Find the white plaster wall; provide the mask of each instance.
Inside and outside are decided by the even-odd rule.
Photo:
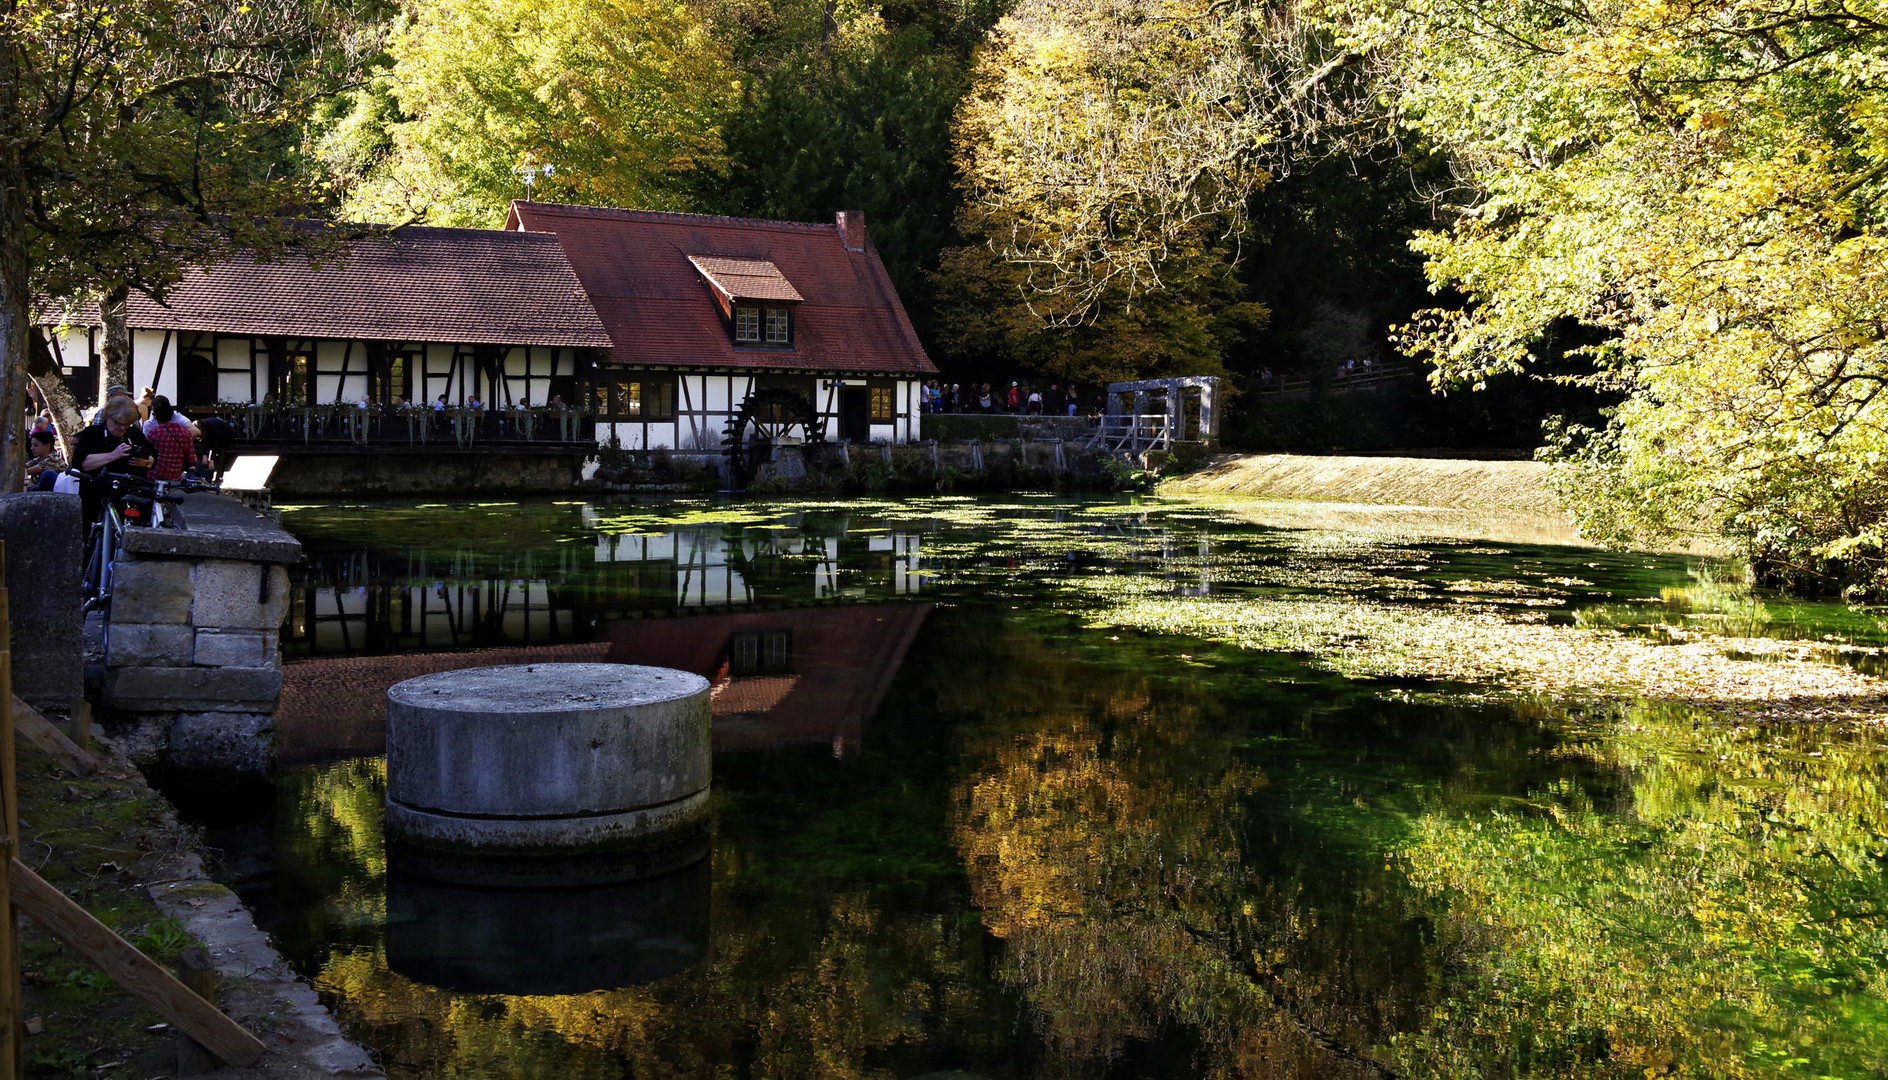
[[[92,365],[90,333],[84,327],[65,327],[54,332],[51,336],[58,344],[56,355],[64,368],[87,367]]]
[[[424,391],[420,396],[429,405],[435,402],[440,393],[445,393],[450,404],[462,403],[459,388],[451,383],[446,376],[452,362],[453,348],[450,344],[435,344],[425,346],[425,365],[429,373]]]
[[[220,401],[247,402],[254,400],[251,388],[253,357],[251,351],[251,338],[221,338],[215,343],[218,370],[217,396]],[[266,378],[257,378],[255,384],[261,393],[266,393]]]
[[[677,431],[677,425],[673,423],[650,423],[647,427],[647,437],[649,448],[654,449],[672,449],[677,447],[676,435]]]
[[[132,335],[132,358],[130,388],[134,395],[145,385],[153,386],[157,394],[176,398],[176,362],[174,337],[167,342],[167,335],[163,331],[133,330]],[[163,369],[160,375],[158,368],[161,356]]]

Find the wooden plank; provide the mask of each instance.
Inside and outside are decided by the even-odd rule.
[[[0,829],[0,853],[10,860],[18,850],[18,802],[11,701],[11,634],[9,592],[4,586],[5,544],[0,541],[0,815],[4,815],[4,827]],[[0,1067],[10,1079],[23,1076],[23,1008],[17,920],[13,913],[17,900],[9,890],[0,891],[0,1030]]]
[[[92,719],[91,704],[81,694],[74,699],[71,712],[73,728],[70,740],[88,755],[92,755]]]
[[[262,1057],[266,1048],[263,1043],[208,1002],[196,996],[179,981],[14,857],[9,863],[13,905],[91,961],[127,991],[156,1010],[163,1017],[230,1065],[250,1065]]]
[[[207,951],[198,945],[183,950],[178,962],[178,977],[180,982],[201,999],[213,1003],[215,991],[215,971]],[[216,1070],[220,1064],[209,1050],[188,1034],[177,1033],[178,1066],[177,1075],[183,1077],[204,1075]]]
[[[16,696],[12,696],[15,736],[24,738],[54,758],[69,773],[76,776],[91,775],[97,771],[98,763],[95,757],[77,745],[35,709]],[[80,716],[78,722],[89,726],[89,717]]]

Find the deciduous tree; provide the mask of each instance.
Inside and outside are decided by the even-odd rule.
[[[348,76],[362,43],[352,10],[315,0],[8,0],[0,5],[0,485],[18,485],[26,360],[35,297],[68,298],[140,290],[160,297],[189,270],[235,245],[267,254],[312,240],[307,230],[283,228],[284,214],[307,208],[321,193],[283,163],[308,103]]]
[[[610,206],[686,210],[702,174],[717,175],[725,168],[722,127],[740,92],[740,75],[695,7],[653,0],[413,0],[391,39],[390,90],[409,119],[390,127],[391,151],[344,207],[347,215],[362,220],[424,220],[433,224],[490,226],[502,222],[509,201],[524,194],[517,167],[548,164],[556,170],[536,183],[534,197]]]
[[[1540,340],[1564,319],[1601,331],[1599,383],[1627,393],[1604,435],[1578,429],[1562,433],[1586,525],[1620,542],[1700,529],[1727,535],[1780,575],[1841,574],[1840,562],[1881,586],[1888,479],[1879,465],[1888,442],[1888,290],[1881,200],[1888,190],[1888,19],[1879,4],[1816,0],[1614,0],[1572,7],[1529,0],[1454,0],[1375,6],[1375,23],[1349,16],[1395,53],[1391,91],[1408,116],[1454,157],[1460,183],[1446,227],[1419,237],[1432,281],[1467,295],[1465,308],[1429,311],[1407,329],[1405,347],[1436,362],[1438,382],[1475,384],[1491,373],[1531,368]]]

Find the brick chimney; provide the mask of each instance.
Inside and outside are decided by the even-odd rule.
[[[863,211],[853,210],[837,212],[836,218],[838,233],[844,247],[850,251],[861,252],[865,251],[866,231]]]

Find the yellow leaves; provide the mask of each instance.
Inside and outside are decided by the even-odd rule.
[[[719,136],[721,116],[738,100],[740,81],[729,78],[731,61],[690,7],[656,0],[559,0],[551,5],[507,0],[421,0],[389,44],[396,59],[393,83],[403,106],[417,118],[392,130],[395,152],[349,205],[357,213],[405,203],[441,224],[492,223],[522,190],[507,164],[521,156],[553,154],[559,173],[540,182],[539,197],[557,198],[560,189],[603,204],[680,209],[687,200],[690,175],[720,169],[725,159]]]

